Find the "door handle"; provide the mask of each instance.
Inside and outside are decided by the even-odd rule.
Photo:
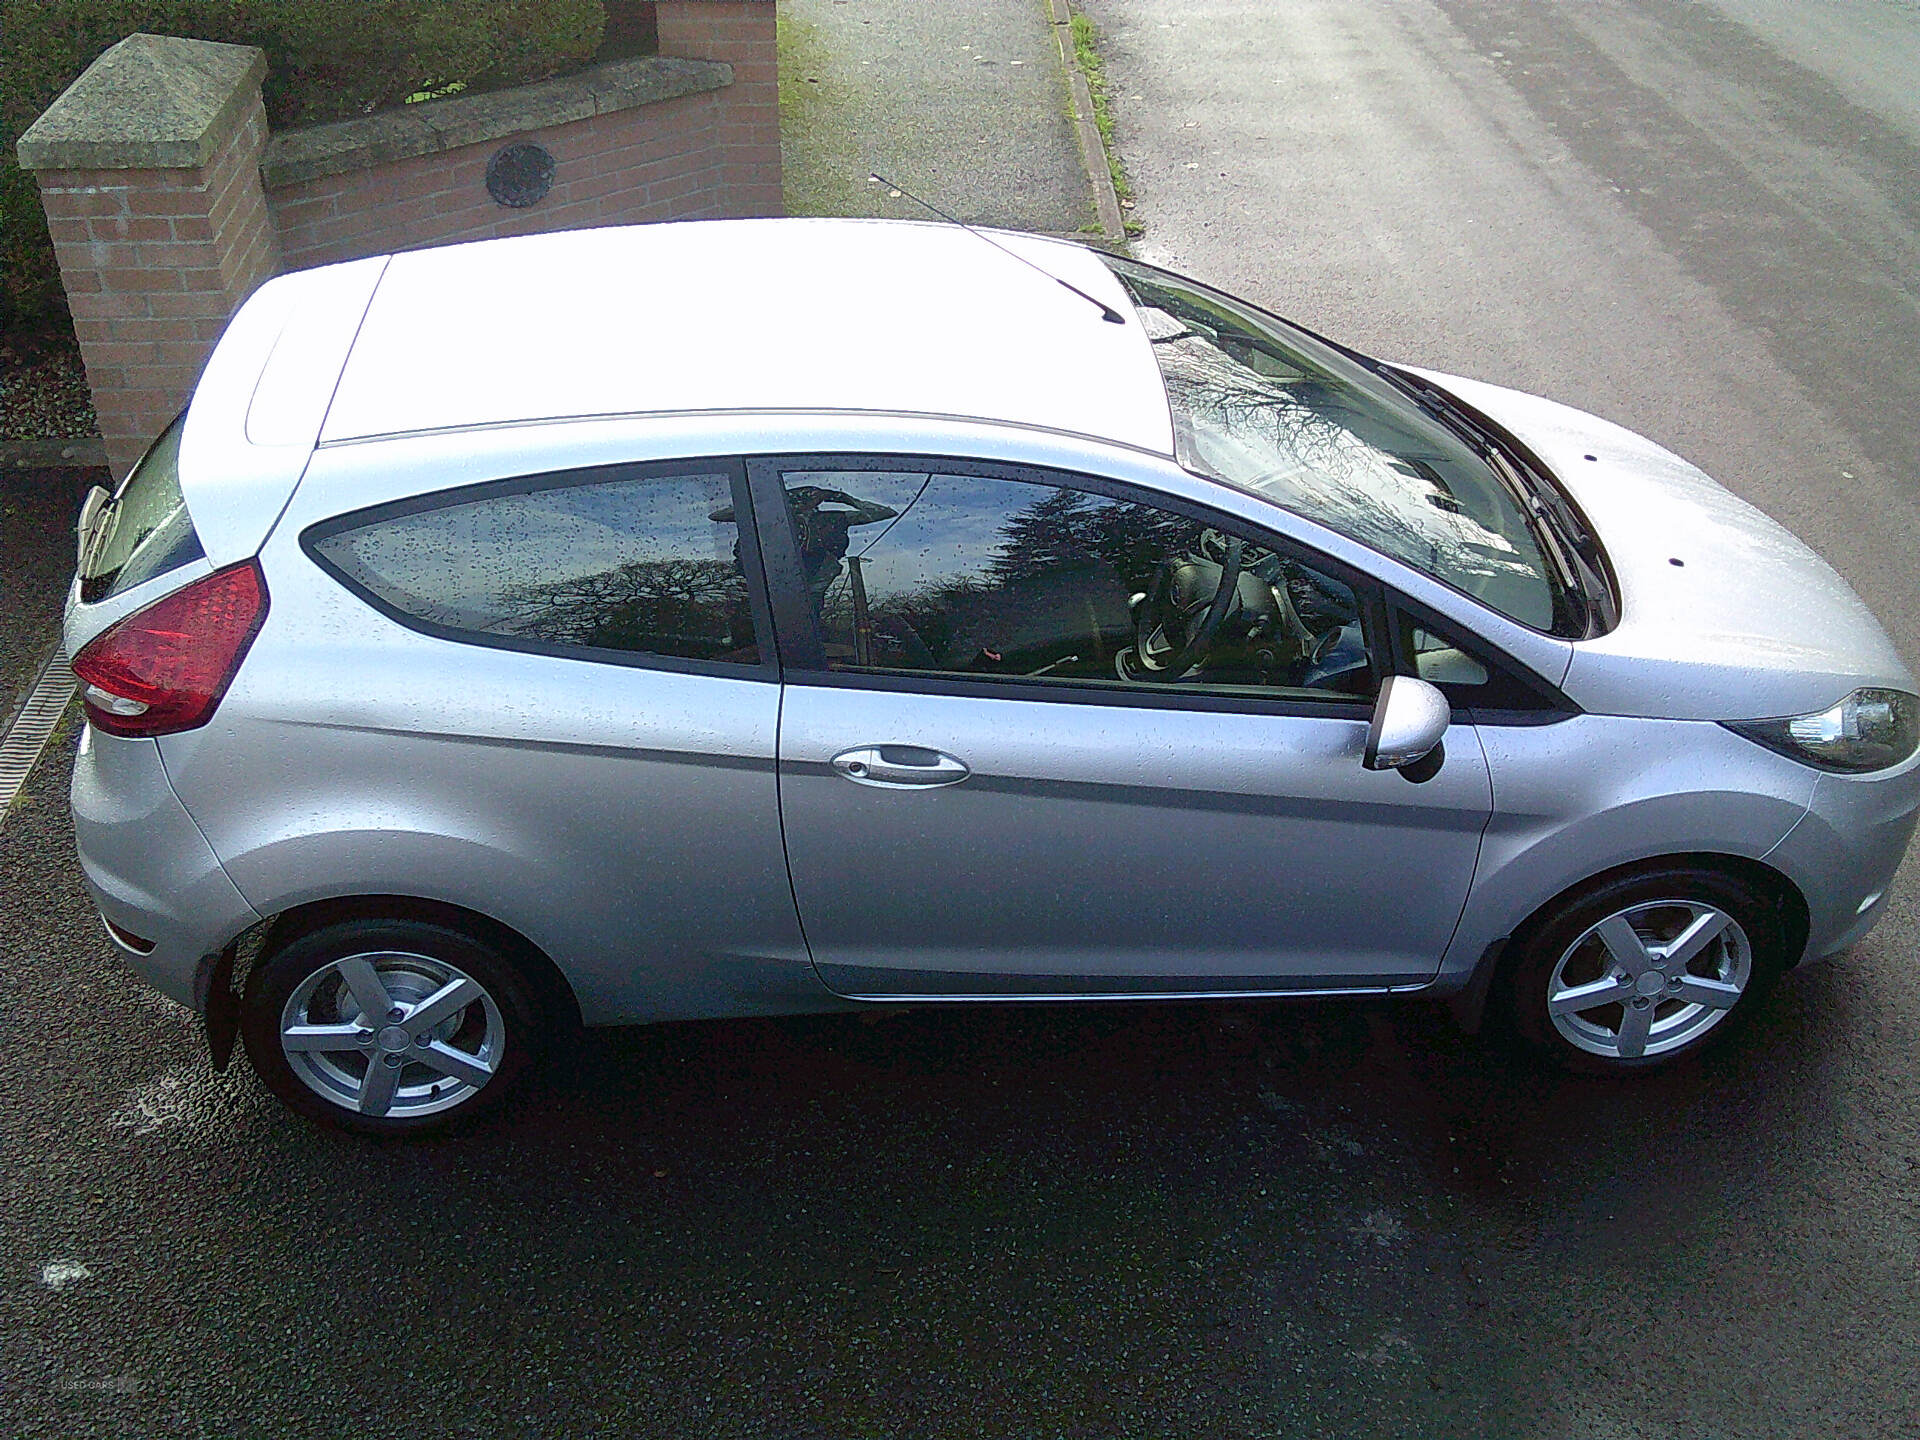
[[[950,785],[966,779],[971,772],[964,762],[942,752],[922,747],[889,744],[854,748],[835,756],[830,763],[840,775],[857,783],[889,788],[926,788]]]

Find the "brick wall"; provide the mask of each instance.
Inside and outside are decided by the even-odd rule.
[[[259,97],[265,59],[257,49],[136,35],[109,50],[22,136],[21,165],[37,172],[110,463],[121,474],[185,401],[226,322],[255,286],[275,272],[431,244],[592,225],[782,213],[774,0],[659,0],[659,61],[638,61],[491,97],[462,97],[330,127],[270,136]],[[530,142],[546,148],[556,163],[551,191],[523,209],[496,203],[485,186],[488,163],[505,145]]]
[[[780,211],[776,203],[757,212],[735,208],[717,146],[727,114],[723,90],[518,133],[514,139],[544,146],[557,161],[556,183],[546,198],[528,209],[506,209],[492,201],[483,182],[488,161],[501,145],[495,140],[402,159],[375,167],[276,187],[268,196],[286,268],[294,269],[414,246],[577,227]]]
[[[727,93],[718,142],[722,156],[722,213],[735,216],[784,214],[780,149],[776,17],[774,5],[757,0],[703,0],[699,3],[675,3],[665,0],[657,6],[658,43],[662,53],[730,63],[734,82]]]
[[[279,269],[275,234],[258,172],[268,126],[256,92],[233,132],[220,144],[208,166],[195,168],[67,170],[42,175],[43,200],[109,460],[116,473],[125,473],[164,423],[181,407],[225,323],[256,286]]]

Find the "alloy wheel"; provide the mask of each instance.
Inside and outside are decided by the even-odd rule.
[[[405,951],[375,951],[342,957],[318,968],[294,989],[282,1010],[279,1026],[280,1047],[290,1069],[309,1089],[342,1109],[373,1118],[410,1119],[445,1112],[473,1098],[498,1072],[504,1052],[506,1028],[494,998],[470,975],[443,960]]]
[[[1663,900],[1633,904],[1588,927],[1561,955],[1549,978],[1546,996],[1548,1016],[1559,1035],[1584,1052],[1609,1059],[1634,1060],[1676,1051],[1720,1024],[1744,995],[1753,973],[1753,950],[1745,929],[1726,911],[1697,901]]]

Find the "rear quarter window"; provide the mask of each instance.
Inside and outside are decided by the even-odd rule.
[[[82,603],[95,603],[205,556],[185,503],[179,483],[179,458],[184,412],[152,445],[124,481],[96,523],[96,530],[79,567]]]
[[[346,517],[312,528],[302,539],[310,555],[358,594],[403,624],[442,637],[519,649],[598,656],[655,656],[720,665],[758,666],[762,656],[741,556],[730,474],[633,475],[598,483],[522,483],[484,495],[456,492]]]

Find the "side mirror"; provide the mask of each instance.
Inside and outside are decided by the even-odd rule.
[[[1364,764],[1369,770],[1402,769],[1417,765],[1438,749],[1451,720],[1450,706],[1442,693],[1432,684],[1410,676],[1396,675],[1384,679],[1365,743]]]

